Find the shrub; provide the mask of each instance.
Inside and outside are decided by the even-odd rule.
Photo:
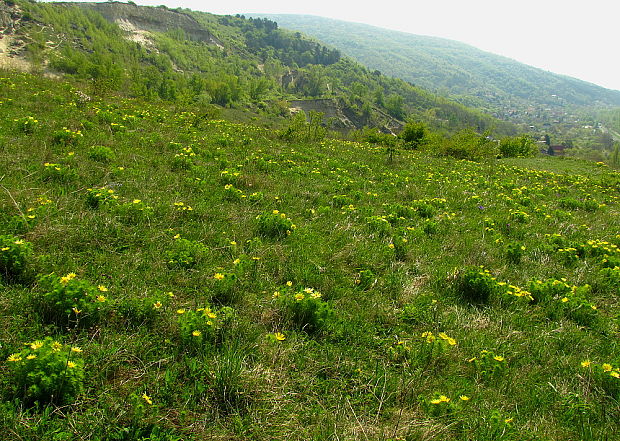
[[[70,403],[83,390],[84,370],[84,364],[80,354],[82,350],[78,347],[73,347],[59,343],[48,336],[46,339],[27,343],[27,347],[20,352],[10,355],[7,360],[16,393],[28,404],[36,402],[43,404],[51,403],[60,404]]]
[[[155,324],[157,320],[162,318],[162,314],[169,309],[171,300],[174,296],[172,292],[161,293],[142,298],[130,298],[123,301],[116,307],[119,314],[128,325],[137,326],[143,326],[141,325],[151,326]]]
[[[104,187],[99,188],[91,188],[87,189],[86,202],[89,207],[94,208],[98,208],[103,205],[108,204],[115,202],[118,198],[113,189],[111,189]]]
[[[497,156],[497,147],[496,142],[484,135],[480,135],[470,129],[466,129],[457,133],[451,138],[444,141],[439,147],[439,153],[459,159],[464,159],[474,161],[478,161],[487,158],[493,158]]]
[[[0,273],[5,277],[10,278],[18,276],[23,273],[32,254],[32,244],[12,235],[2,235],[0,238]]]
[[[78,279],[74,272],[61,277],[53,273],[39,278],[39,286],[43,292],[41,300],[44,316],[49,320],[59,325],[73,324],[85,326],[97,322],[100,318],[101,309],[107,304],[107,298],[104,294],[108,289],[102,285],[95,287],[88,281]]]
[[[77,177],[77,173],[68,166],[57,163],[49,163],[45,162],[41,175],[43,180],[48,181],[54,181],[64,183],[71,181]]]
[[[200,262],[209,249],[203,243],[181,238],[177,238],[171,248],[166,251],[166,262],[169,267],[179,267],[187,269],[195,267]]]
[[[154,214],[153,208],[137,198],[132,201],[119,204],[116,206],[114,211],[121,221],[127,224],[136,224],[149,218]]]
[[[359,289],[364,290],[368,290],[372,285],[376,283],[376,277],[374,273],[369,269],[359,271],[359,276],[355,279],[355,283]]]
[[[514,264],[519,264],[523,255],[523,254],[526,249],[526,247],[519,243],[515,242],[511,242],[506,245],[506,257],[508,261]]]
[[[231,184],[226,184],[224,187],[224,200],[234,202],[238,202],[246,198],[246,196],[241,189],[236,188]]]
[[[194,310],[190,309],[177,309],[179,337],[182,343],[187,346],[196,349],[202,349],[208,346],[214,347],[221,342],[224,331],[231,326],[235,313],[234,309],[226,306],[219,309],[213,309],[208,306]]]
[[[501,140],[499,147],[501,156],[506,157],[528,157],[535,156],[538,152],[536,145],[529,135],[521,135],[523,136],[505,138]]]
[[[408,148],[414,149],[423,144],[427,135],[427,129],[426,125],[422,122],[408,122],[403,128],[403,129],[399,135],[399,138],[403,140]]]
[[[387,236],[391,234],[391,226],[389,222],[385,217],[381,216],[371,216],[366,218],[366,224],[369,230],[374,233],[381,237]]]
[[[285,319],[298,329],[310,333],[318,332],[327,329],[330,325],[334,318],[335,314],[329,303],[322,299],[321,293],[311,288],[306,288],[296,291],[287,286],[274,293],[273,297],[276,304],[280,307]]]
[[[258,225],[258,233],[263,236],[276,239],[285,237],[291,234],[296,227],[292,220],[287,217],[285,213],[281,213],[277,210],[273,210],[273,212],[260,215],[256,217]]]
[[[486,350],[482,350],[479,356],[467,360],[474,365],[477,376],[485,380],[491,379],[500,375],[505,371],[506,361],[504,357],[496,354],[494,352]]]
[[[38,120],[31,116],[21,118],[13,120],[16,124],[17,129],[23,133],[28,134],[32,134],[37,128],[39,124]]]
[[[492,276],[488,270],[483,267],[473,267],[465,270],[458,276],[456,284],[456,292],[465,300],[474,304],[480,304],[488,302],[492,295],[499,293],[501,284],[500,286],[495,277]]]
[[[83,135],[80,130],[73,131],[65,127],[61,130],[54,131],[52,135],[52,140],[53,144],[65,145],[65,146],[77,144],[79,140],[83,137]]]
[[[89,151],[88,155],[90,159],[100,162],[105,163],[109,163],[115,159],[115,155],[114,151],[110,148],[105,146],[92,146]]]

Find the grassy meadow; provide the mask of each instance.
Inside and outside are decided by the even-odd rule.
[[[201,117],[188,109],[114,97],[92,99],[67,83],[4,72],[0,73],[0,432],[6,440],[578,440],[620,439],[620,352],[618,345],[620,278],[620,174],[604,164],[559,158],[496,159],[472,162],[422,151],[389,152],[384,146],[313,136],[312,127],[299,126],[286,141],[277,130]]]

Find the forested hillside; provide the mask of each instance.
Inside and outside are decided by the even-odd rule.
[[[372,71],[344,56],[337,50],[316,42],[298,33],[281,29],[271,20],[215,15],[187,10],[171,10],[165,7],[152,8],[114,2],[101,4],[85,3],[37,3],[19,0],[11,8],[12,14],[20,17],[19,25],[4,33],[14,40],[17,55],[23,55],[33,69],[91,83],[93,93],[122,90],[129,96],[208,106],[212,104],[228,108],[251,108],[257,112],[276,117],[289,114],[287,100],[329,98],[340,113],[347,115],[344,128],[378,127],[384,130],[399,129],[402,121],[409,117],[424,121],[433,127],[448,132],[472,126],[481,131],[490,129],[500,134],[515,133],[515,127],[399,80]]]
[[[576,106],[590,107],[601,106],[620,106],[620,91],[609,90],[580,80],[544,71],[507,58],[479,50],[471,46],[455,41],[388,30],[363,24],[353,23],[313,16],[291,15],[265,15],[276,21],[284,27],[306,33],[332,45],[372,69],[377,69],[386,74],[403,79],[431,91],[456,99],[465,104],[490,112],[501,118],[534,123],[544,116],[553,116],[554,110],[570,111]]]

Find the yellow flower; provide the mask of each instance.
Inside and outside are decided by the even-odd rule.
[[[291,282],[293,281],[287,281],[286,284],[288,287],[291,287],[293,283]]]
[[[106,301],[106,297],[104,295],[100,295],[98,296],[97,297],[97,301],[102,303]]]
[[[61,348],[62,350],[62,344],[56,341],[54,341],[51,346],[52,346],[53,351],[56,352],[60,351]]]
[[[275,299],[279,297],[280,296],[280,292],[279,291],[275,291],[272,296],[273,299]]]
[[[273,334],[275,335],[274,336],[277,341],[284,341],[286,338],[283,333],[277,332]]]
[[[67,365],[69,369],[70,368],[75,368],[77,366],[76,363],[72,362],[73,361],[68,361]]]
[[[162,307],[162,303],[160,301],[156,301],[158,302],[153,303],[153,308],[156,309],[160,309]]]
[[[184,309],[179,309],[175,312],[177,312],[177,314],[183,314],[187,311]]]
[[[66,285],[68,282],[76,277],[76,274],[74,273],[70,273],[65,276],[61,277],[60,282],[64,285]]]
[[[98,285],[98,290],[101,292],[106,292],[109,290],[103,285]]]
[[[322,296],[320,292],[316,291],[311,294],[311,298],[314,299],[318,299],[322,297],[320,296]]]
[[[73,307],[72,310],[76,315],[81,313],[82,311],[83,310],[79,310],[77,307]]]
[[[305,297],[303,293],[299,293],[295,294],[295,299],[296,301],[300,301],[304,300]]]
[[[459,398],[461,399],[459,400],[465,401],[469,401],[470,399],[471,398],[465,395],[461,395]]]
[[[36,341],[34,342],[29,344],[29,345],[32,350],[36,350],[42,347],[43,346],[43,342],[41,341]]]
[[[602,366],[602,368],[604,372],[608,372],[612,370],[612,366],[610,364],[606,363],[605,362]]]
[[[197,337],[201,336],[201,331],[198,330],[194,330],[192,333],[193,336]]]
[[[37,355],[33,354],[31,354],[27,356],[26,359],[31,360],[37,358]]]
[[[206,314],[208,318],[209,318],[213,319],[217,317],[217,315],[215,313],[211,312],[207,312]]]
[[[447,403],[450,401],[450,400],[451,399],[444,395],[440,395],[440,397],[436,399],[431,400],[431,403],[434,404],[439,404],[444,402]]]
[[[134,199],[133,202],[133,204],[138,204],[142,201],[139,199]]]
[[[220,273],[216,273],[213,277],[215,278],[213,279],[220,280],[224,279],[225,276],[224,275]]]
[[[569,301],[570,300],[566,297],[564,297],[560,300],[564,303],[565,303]]]
[[[154,404],[153,403],[151,397],[150,397],[145,393],[140,397],[143,398],[146,403],[150,405]]]
[[[499,362],[503,362],[505,360],[503,356],[494,356],[493,359]]]
[[[513,422],[513,418],[507,418],[503,421],[507,424],[511,424],[509,423]]]
[[[72,347],[71,350],[72,352],[79,353],[83,352],[81,348],[76,346],[77,347]]]
[[[11,354],[7,359],[8,362],[18,362],[22,360],[21,356],[18,354]]]
[[[616,371],[612,371],[611,373],[610,371],[610,375],[615,378],[620,378],[620,372]]]
[[[394,249],[395,247],[393,243],[391,243],[387,246],[391,249]]]
[[[591,366],[591,361],[587,360],[581,362],[581,366],[585,368]]]

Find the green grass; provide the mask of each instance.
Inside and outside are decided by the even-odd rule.
[[[116,97],[80,102],[72,85],[4,72],[0,77],[0,235],[13,235],[32,244],[33,253],[19,278],[0,278],[0,431],[9,439],[201,440],[205,439],[534,440],[611,439],[619,437],[620,380],[611,375],[620,368],[620,353],[617,346],[620,282],[614,268],[620,258],[619,174],[604,166],[554,158],[495,160],[477,163],[419,152],[399,151],[391,162],[384,147],[330,139],[317,142],[285,142],[272,130],[220,120],[208,120],[196,127],[189,112]],[[28,343],[49,337],[82,349],[85,388],[69,406],[25,406],[8,360]],[[63,277],[72,272],[105,294],[105,305],[87,327],[46,314],[40,307],[44,291],[36,276],[53,273]],[[321,322],[310,329],[291,301],[281,302],[275,293],[320,293]],[[462,275],[481,264],[495,280],[489,296],[462,295]],[[566,295],[530,300],[526,292],[533,281],[564,280],[569,287]],[[200,308],[217,316],[211,325],[200,321],[202,344],[191,344],[191,321],[179,318]],[[276,210],[292,221],[281,234],[268,234],[260,222]],[[114,190],[102,203],[89,203],[89,189]],[[502,360],[477,362],[486,349]],[[39,122],[24,132],[22,123],[29,115]],[[63,128],[83,134],[57,139]],[[517,260],[507,249],[516,246],[525,247]]]

